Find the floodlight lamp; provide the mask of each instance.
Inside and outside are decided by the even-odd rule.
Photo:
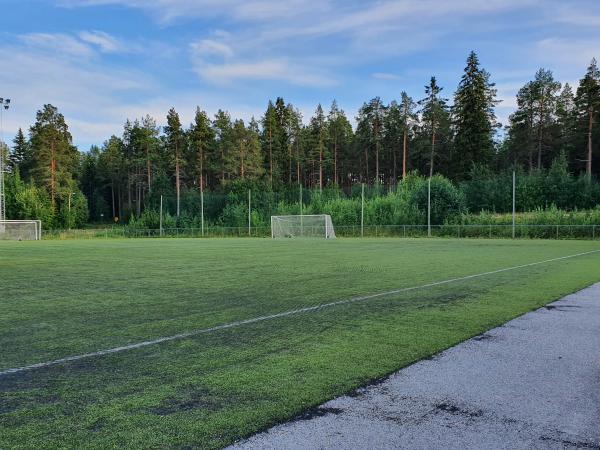
[[[9,109],[9,105],[7,103],[4,107],[5,110],[8,110]]]
[[[0,97],[0,103],[1,105],[4,101],[4,98]]]
[[[5,102],[6,104],[10,104],[11,100],[10,99],[6,99]]]

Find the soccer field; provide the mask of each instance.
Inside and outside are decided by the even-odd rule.
[[[402,239],[273,240],[247,239],[151,239],[23,242],[0,242],[0,448],[217,448],[223,446],[437,352],[571,292],[600,280],[600,242],[587,241]],[[37,368],[16,369],[40,363],[49,363]],[[53,361],[74,356],[79,358],[59,363]],[[107,349],[112,353],[93,355]]]

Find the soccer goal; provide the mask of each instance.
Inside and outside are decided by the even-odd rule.
[[[336,237],[335,234],[332,221],[330,215],[288,215],[286,216],[271,216],[271,224],[272,238],[298,238],[302,237],[313,238],[320,238],[331,239]]]
[[[0,221],[0,240],[40,240],[42,230],[41,225],[41,221],[37,220],[7,220],[3,221]]]

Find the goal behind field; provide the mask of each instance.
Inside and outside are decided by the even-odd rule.
[[[330,215],[288,215],[284,216],[271,216],[271,224],[272,238],[299,238],[303,237],[312,238],[320,238],[331,239],[336,237],[332,221]]]
[[[0,240],[41,240],[41,221],[37,220],[5,220],[0,222]]]

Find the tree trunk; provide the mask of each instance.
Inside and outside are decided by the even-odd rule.
[[[436,135],[434,131],[432,134],[431,157],[430,155],[430,174],[429,172],[430,179],[433,176],[434,160],[435,151]]]
[[[379,183],[380,179],[379,174],[379,147],[378,130],[378,126],[376,123],[375,128],[375,137],[376,157],[376,183]]]
[[[50,165],[51,177],[51,200],[53,208],[55,204],[55,192],[56,194],[55,183],[56,162],[55,153],[55,145],[53,140],[51,143],[51,161]]]
[[[113,221],[116,216],[115,198],[114,181],[113,179],[111,182],[111,189],[112,207],[112,215]]]
[[[334,183],[337,187],[338,183],[338,179],[337,164],[337,132],[334,137]]]
[[[148,192],[151,193],[151,164],[149,150],[149,146],[150,145],[146,144],[147,168],[147,176]]]
[[[269,160],[270,180],[270,185],[272,188],[273,182],[273,166],[272,145],[272,131],[271,124],[269,124]]]
[[[244,153],[243,144],[240,144],[240,148],[241,164],[241,171],[240,169],[241,179],[243,180],[245,176],[244,157]]]
[[[319,186],[321,192],[323,188],[323,147],[324,146],[320,145],[319,156]]]
[[[175,152],[176,164],[175,171],[176,169],[176,199],[177,203],[176,208],[176,214],[178,218],[180,215],[180,165],[178,145],[176,144]]]
[[[402,179],[404,180],[406,177],[406,172],[407,152],[407,132],[405,128],[403,138],[403,164]]]
[[[591,182],[592,172],[592,134],[593,128],[594,114],[593,107],[589,107],[589,115],[588,138],[588,152],[586,166],[586,175]]]

